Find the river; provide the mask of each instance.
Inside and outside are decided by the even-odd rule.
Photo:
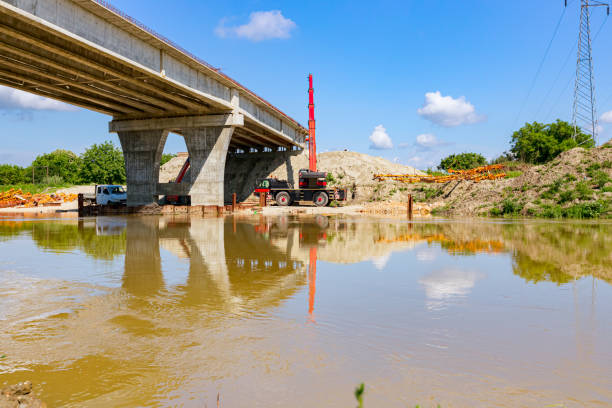
[[[318,217],[246,217],[204,218],[143,216],[32,220],[0,217],[0,384],[31,380],[38,395],[52,407],[215,407],[219,395],[221,407],[355,407],[354,388],[365,382],[365,407],[491,407],[599,407],[612,405],[612,223],[464,220],[397,221],[370,218]]]

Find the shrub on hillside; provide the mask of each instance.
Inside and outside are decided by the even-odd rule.
[[[460,170],[464,170],[486,165],[487,163],[485,157],[480,154],[476,153],[463,153],[459,154],[453,154],[443,159],[438,167],[439,169],[446,170],[451,169]]]
[[[539,122],[527,123],[512,135],[511,150],[512,154],[521,161],[537,164],[545,163],[553,159],[562,152],[578,146],[589,148],[596,146],[593,139],[590,135],[584,133],[579,129],[578,133],[574,139],[574,128],[570,123],[557,119],[556,123],[544,124]]]

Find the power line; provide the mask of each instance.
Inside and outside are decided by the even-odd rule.
[[[539,65],[535,75],[532,81],[527,95],[515,120],[515,126],[518,121],[528,101],[535,86],[535,84],[539,76],[545,61],[547,57],[553,42],[558,32],[561,23],[566,12],[566,8],[564,8],[554,29],[553,34],[547,46],[543,57]]]
[[[553,82],[550,88],[546,94],[541,104],[534,115],[536,121],[539,113],[544,106],[548,98],[555,87],[562,73],[570,59],[572,55],[575,51],[577,43],[575,43],[569,52],[563,64]]]

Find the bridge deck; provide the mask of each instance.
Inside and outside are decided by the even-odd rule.
[[[37,94],[110,115],[116,120],[180,117],[198,115],[240,114],[244,116],[244,124],[236,128],[230,144],[234,147],[245,149],[251,148],[302,147],[307,130],[294,120],[246,88],[206,63],[102,1],[96,0],[0,0],[0,84]]]

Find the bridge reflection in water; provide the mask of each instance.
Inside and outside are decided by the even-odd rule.
[[[21,257],[16,275],[0,270],[0,351],[9,357],[0,361],[0,380],[13,384],[27,378],[40,386],[49,406],[213,406],[218,391],[226,406],[315,406],[328,399],[338,406],[350,405],[353,385],[365,375],[374,406],[392,406],[405,397],[422,401],[434,394],[445,405],[470,406],[476,396],[486,405],[542,405],[574,394],[580,403],[591,401],[592,389],[610,390],[609,315],[612,250],[612,224],[513,222],[403,222],[361,218],[293,217],[204,218],[200,217],[105,217],[76,220],[0,221],[0,260],[15,256],[15,248],[25,248],[31,257]],[[553,385],[564,393],[550,392],[551,370],[567,372],[567,379]],[[574,315],[575,327],[564,322]],[[522,392],[528,382],[534,392]],[[568,289],[574,302],[567,304]]]

